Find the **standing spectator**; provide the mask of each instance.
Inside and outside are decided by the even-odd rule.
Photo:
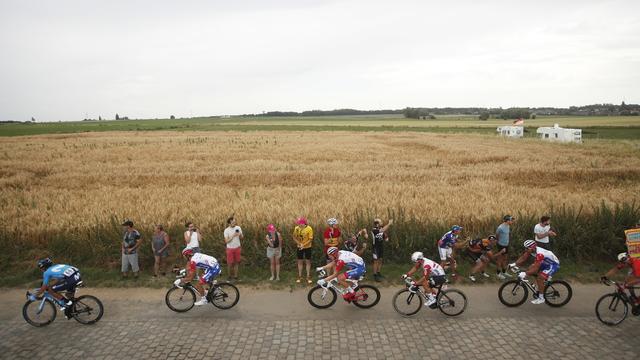
[[[265,238],[267,243],[267,257],[269,258],[270,262],[271,277],[268,279],[271,281],[275,280],[278,281],[280,280],[279,276],[280,268],[280,260],[282,253],[282,246],[281,235],[273,224],[269,224],[267,227],[267,234]]]
[[[161,273],[163,276],[166,275],[162,262],[163,258],[167,258],[169,253],[168,254],[168,249],[170,240],[169,236],[164,230],[163,225],[159,224],[155,226],[151,244],[155,260],[154,267],[154,277],[158,277],[161,266],[163,269]]]
[[[300,283],[302,280],[302,272],[303,264],[306,265],[307,283],[311,284],[312,282],[310,274],[313,234],[313,229],[307,223],[306,217],[299,217],[296,222],[297,226],[295,226],[293,233],[293,238],[297,246],[297,259],[298,277],[295,283]]]
[[[511,277],[511,275],[507,273],[508,253],[508,248],[510,240],[510,225],[515,221],[515,217],[506,214],[503,218],[503,223],[499,225],[496,231],[497,242],[496,249],[496,259],[497,277],[503,281],[506,277]]]
[[[542,216],[540,219],[540,223],[535,225],[534,229],[534,233],[537,246],[541,247],[547,250],[551,250],[551,246],[549,236],[553,237],[557,235],[550,227],[550,216]]]
[[[361,230],[353,234],[344,242],[344,246],[345,250],[352,252],[361,257],[366,249],[367,245],[365,241],[361,241],[361,237],[368,241],[368,234],[366,229],[361,229]]]
[[[337,226],[338,222],[336,218],[331,218],[327,220],[328,227],[325,230],[323,235],[324,247],[323,254],[325,255],[327,264],[333,261],[328,255],[327,250],[331,247],[339,247],[340,243],[341,231]],[[333,269],[331,269],[327,272],[329,276],[333,273]]]
[[[130,220],[126,220],[121,226],[127,226],[123,236],[123,240],[121,245],[122,255],[122,265],[121,269],[123,278],[128,278],[129,267],[133,273],[135,278],[138,278],[139,272],[138,254],[137,251],[141,243],[141,234],[133,227],[134,223]]]
[[[236,219],[232,216],[227,219],[227,227],[224,231],[224,239],[226,246],[226,255],[229,272],[229,279],[232,279],[238,282],[238,269],[241,258],[241,239],[244,238],[241,227],[236,224]]]
[[[374,279],[379,282],[384,278],[380,272],[383,261],[383,247],[385,241],[386,243],[389,239],[387,232],[388,228],[393,224],[393,220],[391,219],[386,226],[382,226],[382,220],[377,218],[374,222],[372,230],[372,241],[373,263]]]
[[[457,271],[457,263],[455,259],[455,253],[454,249],[460,248],[460,245],[457,244],[460,234],[463,228],[457,225],[452,225],[451,230],[444,234],[438,242],[438,246],[439,254],[441,262],[440,264],[443,269],[447,269],[447,263],[452,272],[452,277],[455,278],[457,277],[456,269]]]
[[[192,222],[188,222],[184,225],[187,229],[184,234],[185,247],[193,250],[194,253],[198,253],[201,252],[200,246],[201,238],[201,234],[196,227]]]

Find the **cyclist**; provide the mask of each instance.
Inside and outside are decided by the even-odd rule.
[[[481,271],[482,276],[488,278],[491,276],[485,272],[485,268],[493,258],[492,249],[496,242],[497,238],[493,235],[490,235],[484,239],[477,238],[470,241],[466,249],[466,253],[468,256],[475,264],[471,271],[469,278],[472,282],[476,281],[476,274]]]
[[[56,264],[55,266],[49,258],[38,260],[37,264],[39,268],[43,273],[43,277],[42,286],[35,292],[34,297],[39,297],[46,291],[55,298],[64,313],[66,318],[69,318],[71,309],[72,302],[64,298],[59,292],[64,291],[71,292],[75,291],[76,287],[82,284],[81,276],[79,270],[73,266],[62,264]]]
[[[366,229],[362,229],[356,233],[352,234],[349,238],[346,239],[343,245],[345,250],[352,252],[361,257],[366,249],[367,245],[365,241],[361,241],[361,237],[368,241],[368,234]]]
[[[317,280],[318,285],[323,286],[328,282],[335,278],[337,278],[339,284],[348,291],[342,296],[348,303],[355,299],[355,292],[352,286],[348,285],[347,279],[358,280],[363,276],[366,271],[364,260],[361,257],[350,251],[340,250],[336,247],[330,247],[327,251],[328,256],[331,260],[331,262],[325,266],[316,268],[318,272],[332,269],[336,270],[326,278]],[[348,270],[340,274],[340,272],[344,266],[347,266]]]
[[[194,253],[193,248],[185,248],[182,252],[182,254],[187,260],[186,268],[187,274],[183,279],[177,279],[174,283],[175,286],[180,287],[187,283],[191,282],[196,276],[197,269],[201,269],[205,272],[198,278],[198,282],[194,285],[201,296],[202,295],[200,300],[194,303],[194,305],[199,306],[204,305],[208,303],[207,297],[207,290],[205,290],[203,285],[210,283],[221,273],[221,269],[219,263],[214,257],[201,253],[202,252]]]
[[[640,300],[633,290],[633,286],[640,284],[640,258],[634,258],[629,256],[626,252],[618,254],[618,264],[608,271],[600,280],[605,281],[610,277],[616,274],[620,270],[626,267],[630,268],[626,278],[625,279],[625,287],[629,288],[632,294],[635,298],[636,304],[640,304]]]
[[[441,265],[434,261],[424,257],[423,252],[414,252],[411,256],[411,261],[415,263],[415,266],[410,269],[407,273],[402,275],[403,280],[409,277],[419,269],[422,268],[423,272],[423,276],[418,280],[413,282],[410,290],[415,291],[417,290],[417,286],[422,285],[424,288],[428,299],[425,305],[433,308],[436,303],[436,299],[434,286],[440,286],[446,282],[446,278],[444,269]]]
[[[454,257],[454,248],[460,247],[456,245],[460,234],[463,228],[457,225],[452,225],[451,230],[444,234],[438,242],[438,248],[441,261],[440,265],[444,268],[448,262],[452,271],[452,278],[457,276],[456,272],[457,264]]]
[[[551,279],[551,277],[560,269],[560,263],[558,258],[550,251],[538,246],[534,240],[526,240],[523,244],[525,248],[524,252],[515,263],[509,264],[509,268],[516,268],[527,260],[532,255],[535,259],[534,263],[525,271],[519,272],[518,276],[522,281],[529,275],[536,277],[536,283],[538,291],[538,295],[531,302],[534,304],[541,304],[545,302],[543,293],[540,291],[544,289],[544,282]]]

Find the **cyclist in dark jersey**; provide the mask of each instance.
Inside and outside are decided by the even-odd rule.
[[[477,238],[470,241],[466,249],[466,254],[474,263],[469,279],[474,282],[476,281],[476,274],[481,271],[484,277],[488,278],[491,276],[485,272],[485,268],[493,258],[493,254],[492,250],[496,243],[497,239],[494,235],[490,235],[484,239]]]
[[[374,225],[371,232],[372,234],[372,241],[373,263],[374,279],[379,282],[383,277],[380,272],[383,261],[384,247],[384,242],[387,242],[389,238],[387,232],[388,228],[393,224],[393,220],[391,219],[386,226],[382,226],[382,219],[374,219]]]

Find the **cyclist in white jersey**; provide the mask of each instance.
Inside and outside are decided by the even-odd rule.
[[[438,286],[444,284],[446,281],[445,270],[439,263],[424,257],[423,252],[414,252],[411,256],[411,260],[416,264],[407,273],[402,275],[403,279],[409,277],[418,270],[422,268],[423,276],[418,280],[413,282],[413,285],[410,290],[415,291],[417,290],[417,286],[422,285],[424,288],[428,298],[427,302],[425,302],[425,306],[433,307],[436,303],[435,290],[432,286]]]
[[[194,285],[201,296],[201,299],[193,304],[198,306],[207,304],[208,302],[206,298],[207,292],[204,288],[204,284],[209,284],[213,279],[221,273],[221,269],[218,262],[214,257],[201,253],[194,253],[193,249],[187,248],[182,251],[183,256],[188,260],[186,267],[187,274],[183,279],[177,279],[174,283],[175,286],[180,287],[185,284],[191,282],[196,276],[197,269],[201,269],[205,272],[198,278],[198,282]]]
[[[325,271],[329,269],[335,269],[332,275],[328,276],[327,278],[318,280],[318,285],[324,286],[327,281],[337,278],[340,285],[349,291],[343,295],[343,298],[348,301],[352,301],[355,295],[354,289],[350,286],[346,280],[347,279],[359,280],[363,276],[366,271],[364,260],[359,256],[352,252],[344,250],[340,250],[336,247],[330,247],[327,251],[327,255],[331,262],[325,266],[316,268],[316,271]],[[339,273],[340,271],[346,264],[348,270],[343,273]]]
[[[551,279],[551,278],[560,268],[559,260],[553,252],[537,246],[535,240],[526,240],[523,245],[524,245],[525,249],[524,253],[520,256],[516,262],[509,265],[511,267],[517,267],[526,262],[527,259],[532,255],[535,259],[534,263],[525,271],[519,272],[518,277],[523,280],[528,276],[535,276],[538,293],[537,297],[531,301],[534,304],[540,304],[545,303],[544,294],[539,290],[544,289],[544,282]]]

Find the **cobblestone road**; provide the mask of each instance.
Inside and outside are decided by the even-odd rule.
[[[181,314],[170,312],[162,302],[163,290],[143,290],[132,294],[132,290],[112,289],[82,290],[100,296],[106,304],[105,316],[97,325],[85,326],[59,316],[53,324],[44,328],[33,328],[22,320],[19,311],[22,301],[18,291],[12,291],[0,297],[10,307],[0,312],[0,357],[11,359],[123,359],[127,358],[182,359],[296,359],[300,358],[383,359],[431,358],[436,359],[510,359],[517,358],[596,359],[637,359],[640,355],[640,319],[632,317],[616,328],[600,324],[593,313],[594,298],[604,293],[601,288],[574,289],[585,300],[583,305],[575,298],[564,310],[526,304],[517,309],[509,309],[499,305],[493,288],[464,288],[471,302],[467,312],[458,318],[447,318],[436,310],[423,309],[415,318],[407,319],[397,316],[389,303],[394,289],[383,289],[381,303],[374,309],[364,310],[339,302],[330,310],[316,310],[307,305],[304,289],[292,292],[261,291],[241,288],[243,296],[236,308],[222,312],[209,306]]]

